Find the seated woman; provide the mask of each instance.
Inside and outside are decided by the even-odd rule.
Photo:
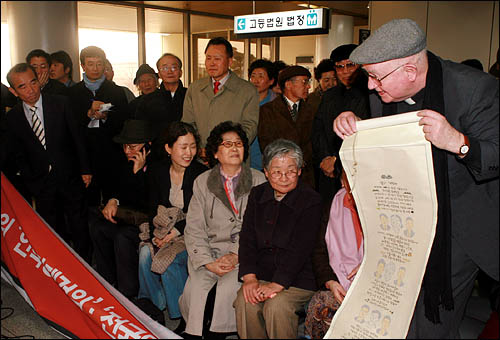
[[[228,121],[219,124],[211,132],[207,140],[206,151],[212,169],[200,175],[194,182],[192,198],[186,219],[185,240],[188,256],[188,268],[189,276],[179,302],[182,315],[186,322],[186,330],[182,337],[201,336],[203,332],[204,312],[209,292],[216,285],[214,308],[210,331],[217,333],[236,332],[235,314],[232,304],[239,286],[237,273],[239,238],[242,222],[251,188],[264,182],[266,177],[260,172],[250,168],[243,162],[247,159],[249,150],[248,139],[240,124]]]
[[[139,280],[140,284],[138,298],[146,298],[152,301],[159,310],[164,310],[167,306],[170,319],[176,319],[181,317],[178,300],[183,291],[187,276],[187,253],[181,237],[184,233],[185,219],[177,222],[167,235],[160,239],[154,236],[152,219],[156,216],[159,204],[167,208],[176,207],[186,213],[193,193],[193,184],[195,179],[208,168],[195,160],[199,141],[199,136],[191,125],[181,122],[173,122],[163,133],[161,140],[168,157],[151,168],[148,182],[149,192],[149,208],[150,212],[149,235],[144,236],[150,241],[144,243],[139,252]],[[174,250],[177,254],[170,254],[174,258],[162,274],[157,273],[152,271],[153,258],[151,251],[175,241],[180,241],[180,246]],[[180,323],[178,331],[183,328],[183,319]]]
[[[340,182],[342,186],[334,197],[327,219],[322,220],[317,240],[317,244],[313,253],[313,268],[320,291],[316,292],[309,303],[305,323],[305,334],[311,338],[323,338],[330,326],[331,320],[342,302],[363,259],[363,235],[355,205],[345,173],[342,171]]]
[[[239,334],[240,338],[297,338],[298,324],[298,316],[296,312],[303,308],[317,289],[313,272],[311,256],[320,224],[321,210],[321,196],[308,185],[299,180],[303,163],[302,151],[295,143],[279,138],[267,146],[263,154],[264,171],[269,182],[252,189],[240,237],[239,260],[240,260],[239,277],[244,281],[234,303]]]

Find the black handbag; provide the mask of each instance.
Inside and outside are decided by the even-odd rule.
[[[143,223],[148,221],[148,215],[141,211],[131,208],[122,206],[118,206],[117,212],[114,219],[121,223],[138,226]]]

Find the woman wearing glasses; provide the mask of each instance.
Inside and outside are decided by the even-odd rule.
[[[241,125],[227,121],[216,126],[211,132],[207,140],[206,151],[212,169],[200,175],[195,181],[193,187],[193,194],[186,219],[185,242],[188,254],[188,268],[189,276],[179,303],[182,315],[186,322],[186,331],[181,335],[185,338],[201,337],[204,332],[204,325],[211,324],[205,335],[211,338],[220,336],[224,337],[227,333],[236,331],[235,313],[232,305],[240,285],[237,274],[239,238],[243,217],[251,188],[265,182],[265,176],[260,172],[250,168],[243,163],[247,158],[249,150],[248,139]],[[213,314],[213,316],[206,315],[204,321],[204,314]]]
[[[303,154],[299,146],[288,140],[278,139],[267,146],[263,155],[264,171],[269,181],[251,190],[240,238],[239,257],[240,264],[238,277],[244,281],[234,304],[235,305],[239,338],[281,338],[288,339],[297,338],[298,322],[297,311],[301,310],[313,295],[316,288],[316,283],[312,268],[311,254],[316,242],[316,236],[320,225],[321,207],[320,195],[299,179],[303,162]]]

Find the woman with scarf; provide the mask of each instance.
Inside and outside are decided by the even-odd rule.
[[[240,124],[227,121],[216,126],[211,132],[207,140],[206,151],[212,169],[199,176],[194,182],[192,198],[186,220],[185,241],[188,254],[188,268],[189,276],[179,302],[182,315],[186,322],[186,331],[181,335],[185,338],[201,338],[204,332],[204,325],[210,324],[207,330],[211,338],[224,337],[228,333],[236,331],[235,311],[232,305],[240,285],[237,274],[239,238],[242,222],[251,188],[264,182],[266,177],[260,172],[250,168],[244,163],[248,156],[249,150],[248,139]],[[208,315],[204,318],[205,313],[214,315]]]

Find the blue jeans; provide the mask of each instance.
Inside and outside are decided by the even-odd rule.
[[[160,310],[164,310],[167,306],[170,318],[172,319],[181,317],[178,300],[183,291],[188,276],[187,269],[187,251],[185,250],[178,254],[173,261],[167,268],[163,274],[157,274],[151,271],[151,267],[152,259],[149,247],[144,246],[140,248],[139,259],[139,281],[140,285],[138,298],[149,298]]]

